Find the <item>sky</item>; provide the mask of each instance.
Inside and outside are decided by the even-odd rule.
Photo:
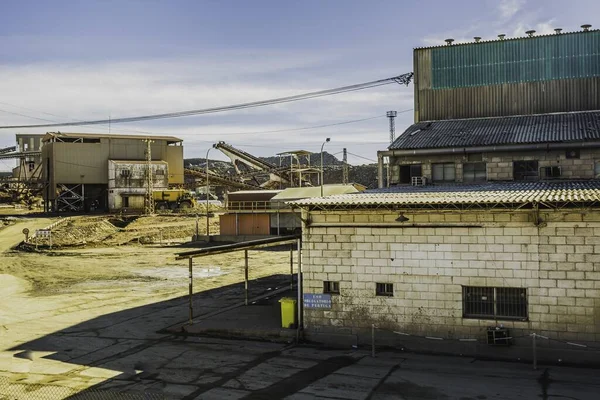
[[[311,92],[387,78],[412,71],[412,50],[416,47],[443,45],[446,38],[454,38],[457,42],[472,41],[473,35],[491,39],[504,32],[509,37],[523,36],[528,29],[550,34],[555,27],[574,32],[585,22],[599,27],[600,3],[596,0],[479,0],[475,1],[335,0],[172,1],[90,0],[18,1],[0,0],[0,125],[30,124],[125,117],[216,107]],[[58,128],[0,129],[0,148],[15,144],[15,133],[75,132],[173,135],[184,139],[184,156],[203,158],[214,142],[223,141],[261,157],[298,149],[318,152],[326,137],[331,139],[324,149],[341,159],[342,148],[347,148],[351,165],[375,162],[378,150],[384,150],[389,143],[389,131],[386,111],[397,110],[396,136],[413,123],[413,87],[393,84],[370,89],[297,102],[215,114],[134,123]],[[14,167],[15,160],[0,160],[0,171]],[[361,120],[365,121],[312,129],[303,128]],[[227,159],[217,150],[210,151],[210,159]]]

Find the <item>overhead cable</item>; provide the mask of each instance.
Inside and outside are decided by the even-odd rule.
[[[0,129],[17,129],[66,126],[112,124],[171,118],[175,118],[221,112],[251,108],[291,102],[361,90],[393,83],[404,84],[408,85],[412,79],[413,73],[408,73],[389,78],[358,84],[331,89],[272,99],[212,108],[157,114],[123,118],[70,122],[47,124],[25,125],[14,125],[0,126]]]

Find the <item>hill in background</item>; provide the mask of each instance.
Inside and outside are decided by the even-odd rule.
[[[377,164],[366,164],[357,166],[349,165],[349,182],[362,184],[368,188],[377,188]],[[324,182],[327,184],[342,183],[343,171],[343,162],[333,155],[323,152],[324,174]],[[213,160],[209,160],[209,166],[210,170],[221,175],[235,175],[236,173],[232,163],[227,161]],[[258,157],[263,160],[276,166],[290,166],[290,157],[270,156],[272,157]],[[183,161],[186,168],[193,167],[205,167],[205,158],[190,158]],[[320,153],[312,153],[310,156],[310,165],[317,168],[320,168]],[[305,158],[301,161],[305,162]]]

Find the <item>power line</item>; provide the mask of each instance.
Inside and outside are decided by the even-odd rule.
[[[376,160],[370,159],[353,153],[348,152],[348,154],[352,155],[356,157],[364,159],[369,161],[376,162],[378,161]]]
[[[235,110],[279,104],[344,93],[361,90],[394,83],[404,84],[408,85],[412,79],[413,73],[409,73],[374,81],[331,89],[272,99],[204,109],[184,111],[169,113],[148,115],[133,117],[73,122],[47,124],[25,125],[18,125],[0,126],[0,129],[15,129],[87,125],[92,125],[122,123],[181,117],[214,113]]]
[[[243,135],[263,134],[270,133],[277,133],[297,131],[303,130],[316,129],[328,127],[348,124],[366,121],[381,118],[386,116],[384,115],[375,116],[361,119],[360,119],[341,122],[329,124],[312,126],[297,128],[282,129],[278,130],[262,131],[243,132],[227,133],[223,133],[215,134],[220,136]]]

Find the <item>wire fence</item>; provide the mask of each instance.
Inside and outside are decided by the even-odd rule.
[[[21,380],[19,381],[12,381],[5,377],[0,377],[0,400],[103,400],[164,400],[171,397],[166,397],[165,394],[157,391],[128,390],[127,392],[114,389],[106,389],[94,388],[79,390],[53,383],[32,383]]]

